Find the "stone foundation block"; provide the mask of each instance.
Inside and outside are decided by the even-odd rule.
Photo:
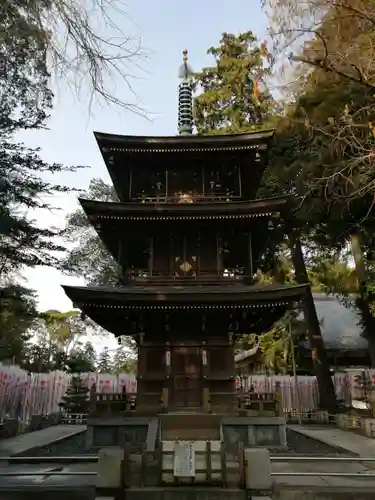
[[[245,462],[245,471],[246,489],[260,491],[264,490],[271,490],[272,486],[271,467],[271,463],[269,450],[262,448],[247,448],[244,450]]]
[[[341,429],[346,430],[349,428],[349,419],[348,415],[344,414],[337,414],[336,417],[336,422],[337,426]]]
[[[120,487],[122,482],[121,477],[121,465],[124,458],[124,450],[118,447],[113,447],[109,448],[103,448],[98,451],[98,467],[97,488],[111,488],[115,489]]]
[[[361,422],[362,431],[364,435],[371,438],[375,438],[375,419],[371,418],[363,418]]]

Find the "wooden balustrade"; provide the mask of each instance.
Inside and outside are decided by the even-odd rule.
[[[203,194],[197,194],[185,195],[185,197],[180,195],[176,195],[168,196],[164,195],[156,196],[147,196],[140,193],[133,198],[132,197],[131,202],[139,204],[167,204],[174,203],[172,204],[197,203],[220,203],[232,201],[241,201],[241,197],[226,193]]]
[[[208,413],[215,412],[223,412],[228,413],[239,412],[251,416],[278,416],[281,414],[279,396],[277,393],[247,393],[225,392],[210,392],[207,388],[203,388],[202,393],[204,404],[204,408]],[[137,407],[137,397],[136,393],[102,393],[92,392],[91,397],[92,409],[91,414],[98,416],[117,416],[124,412],[135,411]],[[163,412],[167,411],[169,406],[169,398],[168,389],[164,388],[162,392],[152,392],[142,393],[142,401],[139,409],[143,409],[147,408]]]
[[[125,276],[122,281],[125,283],[141,284],[152,283],[160,285],[167,285],[171,284],[175,285],[179,284],[184,285],[191,283],[196,283],[202,285],[219,285],[239,283],[251,283],[254,279],[250,276],[243,275],[241,274],[224,276],[221,274],[218,276],[216,271],[210,273],[201,273],[195,276],[181,276],[162,274],[161,273],[150,275],[146,270],[145,273],[130,275]]]
[[[280,411],[279,395],[274,393],[245,393],[243,394],[238,394],[237,396],[238,408],[243,412],[250,416],[263,416],[280,416]]]
[[[122,412],[131,411],[136,409],[136,393],[103,393],[93,392],[91,395],[92,413],[99,416],[105,416],[118,415],[122,413]]]

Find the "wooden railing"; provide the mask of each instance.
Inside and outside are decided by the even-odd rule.
[[[226,193],[205,194],[201,193],[202,194],[182,194],[170,196],[161,195],[159,196],[148,196],[140,194],[135,197],[131,199],[131,201],[140,204],[168,204],[211,203],[219,203],[235,201],[240,201],[242,197],[233,195]]]
[[[274,393],[241,393],[237,395],[238,408],[244,411],[251,416],[261,415],[274,416],[278,416],[282,414],[279,395]]]
[[[179,284],[184,285],[192,284],[207,285],[221,285],[246,282],[251,283],[254,279],[250,276],[241,274],[237,274],[230,269],[228,275],[224,275],[221,271],[220,275],[214,270],[210,273],[200,272],[199,275],[187,276],[174,275],[170,274],[154,273],[150,276],[147,270],[140,270],[139,272],[125,276],[121,281],[125,284],[139,284],[152,283],[160,285],[163,284],[171,284],[175,285]]]
[[[202,397],[203,407],[207,412],[220,411],[227,413],[239,412],[251,416],[278,416],[282,414],[278,393],[264,393],[260,394],[254,393],[222,392],[209,392],[207,388],[202,388]],[[94,393],[91,395],[92,409],[91,415],[103,417],[118,416],[125,413],[137,410],[137,402],[136,393]],[[160,392],[152,392],[142,393],[139,410],[154,410],[155,413],[167,411],[169,407],[169,395],[166,387]]]
[[[148,409],[151,413],[156,413],[166,410],[168,405],[168,399],[163,393],[164,392],[145,392],[137,399],[137,393],[101,393],[93,392],[91,395],[91,409],[90,416],[107,418],[119,416],[133,412],[137,410],[141,412],[147,412]],[[163,399],[164,395],[165,402]]]
[[[136,393],[101,393],[95,392],[91,394],[91,398],[92,414],[96,416],[109,416],[118,415],[124,412],[129,411],[134,411],[136,408]]]

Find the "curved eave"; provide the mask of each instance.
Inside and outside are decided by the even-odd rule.
[[[278,216],[289,208],[289,199],[286,197],[279,197],[263,200],[256,200],[250,201],[204,204],[205,203],[180,204],[157,204],[123,203],[105,202],[80,199],[80,203],[87,216],[91,219],[121,219],[140,220],[144,219],[155,220],[176,219],[176,220],[193,218],[202,219],[206,218],[209,219],[216,218],[220,219],[237,218],[251,218],[269,216]]]
[[[76,307],[83,308],[130,309],[213,308],[227,309],[242,308],[273,307],[299,301],[309,286],[308,284],[272,287],[249,286],[229,287],[174,287],[170,286],[156,287],[123,287],[119,288],[97,287],[83,287],[63,286],[64,291]]]
[[[117,151],[133,153],[166,153],[206,151],[208,152],[219,151],[230,151],[252,149],[266,149],[268,142],[272,140],[275,130],[269,129],[264,131],[236,134],[204,135],[174,136],[134,136],[111,134],[98,132],[94,132],[99,148],[103,151]]]

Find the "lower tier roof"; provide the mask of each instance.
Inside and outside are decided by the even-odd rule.
[[[270,285],[266,286],[256,285],[239,285],[205,286],[194,285],[188,286],[159,286],[155,285],[149,286],[123,286],[113,287],[109,286],[95,287],[85,287],[63,286],[64,291],[74,304],[92,303],[124,308],[130,308],[153,305],[157,308],[165,306],[166,307],[179,304],[189,306],[200,305],[208,308],[210,305],[228,303],[228,306],[233,307],[238,304],[239,307],[244,306],[255,307],[263,302],[267,303],[291,301],[299,300],[309,285]]]
[[[176,318],[178,314],[208,310],[210,314],[228,316],[228,313],[235,316],[235,321],[242,322],[246,317],[246,333],[260,333],[270,328],[274,322],[281,318],[285,310],[301,299],[309,284],[286,286],[248,286],[244,285],[228,286],[188,286],[182,287],[174,286],[154,286],[142,287],[138,286],[110,287],[81,287],[63,286],[66,294],[72,301],[74,306],[80,309],[99,325],[117,336],[137,334],[137,317],[142,314],[142,326],[144,326],[145,316],[150,316],[149,327],[151,332],[153,327],[157,330],[156,323],[160,315],[171,314]]]

